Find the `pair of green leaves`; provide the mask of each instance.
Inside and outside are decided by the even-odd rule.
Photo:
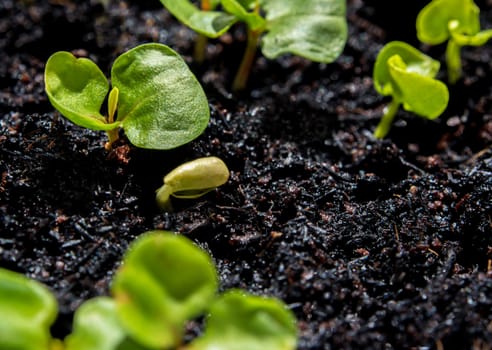
[[[492,30],[480,31],[479,7],[472,0],[434,0],[422,9],[418,15],[416,25],[418,38],[422,42],[433,45],[439,44],[448,41],[446,53],[446,61],[448,68],[448,76],[451,83],[455,83],[461,77],[461,62],[460,51],[461,47],[466,45],[473,46],[483,46],[492,36]]]
[[[47,62],[45,70],[45,82],[47,94],[52,105],[64,116],[76,124],[89,129],[107,131],[110,135],[122,127],[130,142],[138,147],[154,149],[171,149],[182,145],[198,137],[207,126],[210,115],[207,99],[200,85],[181,57],[167,46],[154,43],[138,46],[119,56],[114,62],[111,72],[111,82],[113,87],[108,98],[108,116],[102,115],[101,108],[109,92],[109,86],[107,78],[93,61],[85,58],[75,58],[72,54],[63,51],[53,54]]]
[[[339,0],[219,0],[224,11],[203,11],[194,6],[190,0],[161,0],[164,6],[180,21],[197,32],[211,38],[216,38],[227,32],[232,25],[239,21],[245,22],[250,30],[257,32],[266,32],[261,42],[263,55],[272,59],[289,52],[317,62],[331,62],[339,56],[344,47],[347,36],[347,26],[345,16],[346,8],[345,1]],[[258,12],[258,6],[266,14],[263,18]],[[219,1],[215,0],[213,5],[218,6]]]
[[[154,349],[229,350],[258,349],[285,350],[296,349],[296,325],[292,313],[278,299],[253,296],[239,290],[233,290],[217,296],[218,278],[210,256],[184,237],[161,231],[153,231],[145,234],[133,243],[114,279],[111,290],[114,297],[98,297],[83,304],[75,313],[73,331],[65,340],[65,350],[149,350]],[[49,329],[56,316],[56,301],[46,287],[25,277],[0,268],[0,348],[12,350],[52,350],[62,348],[59,341],[51,339]],[[183,344],[184,327],[187,321],[207,312],[206,327],[203,335],[188,344]]]
[[[373,79],[376,90],[384,96],[391,96],[392,100],[375,131],[375,137],[382,138],[388,133],[395,115],[402,103],[405,110],[406,110],[428,119],[435,119],[446,109],[449,99],[449,92],[447,86],[434,78],[439,71],[440,63],[404,42],[395,41],[387,44],[379,53],[374,66]]]

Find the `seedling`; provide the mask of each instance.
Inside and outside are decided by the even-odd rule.
[[[375,88],[381,95],[393,97],[391,103],[385,110],[383,116],[374,133],[375,138],[384,138],[390,130],[391,124],[401,104],[405,110],[431,120],[436,118],[446,109],[449,98],[449,93],[446,85],[433,78],[437,75],[440,66],[439,62],[422,53],[413,47],[403,42],[393,41],[384,46],[379,53],[374,66],[373,77]]]
[[[158,349],[191,350],[292,350],[296,348],[296,325],[294,316],[280,300],[255,296],[240,290],[233,290],[217,296],[218,276],[210,256],[184,237],[163,231],[152,231],[144,234],[132,244],[115,276],[111,289],[112,297],[98,297],[85,302],[74,314],[73,332],[62,341],[51,337],[50,328],[56,317],[57,307],[55,298],[46,287],[17,273],[0,268],[0,349],[45,350],[147,350]],[[184,345],[183,339],[186,323],[196,317],[207,314],[205,329],[203,335]]]
[[[190,0],[161,0],[162,4],[180,21],[197,32],[211,38],[216,38],[227,32],[231,26],[237,22],[244,22],[247,26],[247,46],[241,63],[233,83],[233,90],[244,90],[253,63],[257,47],[260,40],[263,54],[268,58],[273,59],[287,53],[295,54],[316,62],[330,63],[340,55],[344,47],[347,37],[347,25],[345,17],[346,7],[344,0],[220,0],[223,11],[203,11],[194,6]],[[264,18],[259,12],[265,12]]]
[[[157,190],[156,199],[158,206],[163,210],[168,211],[172,211],[172,207],[170,197],[183,198],[190,199],[202,196],[227,182],[229,175],[229,170],[223,161],[216,157],[204,157],[183,164],[177,167],[164,177],[164,185]]]
[[[109,139],[107,149],[117,139],[119,128],[123,128],[130,142],[138,147],[154,149],[171,149],[182,145],[198,137],[207,126],[210,115],[207,99],[202,88],[182,58],[175,52],[165,45],[152,43],[141,45],[126,52],[116,59],[111,70],[111,80],[113,87],[109,93],[108,100],[107,116],[101,115],[101,107],[108,94],[109,88],[107,79],[94,62],[86,58],[76,58],[71,53],[62,51],[54,54],[48,59],[45,70],[45,82],[47,94],[52,105],[64,116],[76,124],[89,129],[107,131]]]
[[[454,84],[462,76],[462,66],[460,53],[462,46],[483,46],[492,36],[492,29],[480,31],[479,7],[471,0],[433,0],[421,10],[418,15],[416,25],[418,38],[421,42],[433,45],[440,44],[447,41],[446,54],[446,61],[447,65],[449,82]]]

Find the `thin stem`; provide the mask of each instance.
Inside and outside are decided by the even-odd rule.
[[[233,91],[243,91],[246,87],[247,83],[252,67],[256,54],[259,39],[261,34],[262,34],[263,30],[251,30],[248,26],[247,33],[247,46],[242,59],[241,63],[234,79],[232,87]],[[253,12],[258,15],[260,14],[260,4],[259,0],[256,0],[255,5]]]
[[[208,42],[208,38],[202,34],[198,34],[198,35],[195,41],[193,57],[195,61],[199,64],[201,64],[204,62],[206,55],[206,50]],[[209,11],[213,10],[210,0],[202,0],[201,3],[201,10],[204,11]]]
[[[199,34],[196,38],[194,46],[194,50],[193,55],[194,61],[198,63],[198,64],[202,64],[205,60],[206,54],[206,50],[208,43],[208,39],[205,35]]]
[[[374,132],[374,136],[379,139],[384,138],[388,133],[391,127],[393,121],[396,114],[399,109],[401,103],[397,100],[393,99],[389,105],[385,108],[384,113],[379,123]]]
[[[115,119],[115,114],[117,109],[119,94],[119,89],[115,87],[109,92],[108,103],[108,115],[107,122],[110,124],[114,123]],[[109,141],[105,145],[106,150],[110,150],[113,144],[119,137],[119,132],[118,128],[114,128],[116,129],[108,130],[107,133]]]
[[[250,30],[248,27],[247,36],[247,46],[240,65],[235,77],[232,87],[233,91],[241,91],[245,89],[247,84],[248,79],[256,54],[258,42],[261,32]]]
[[[457,43],[456,41],[451,38],[447,43],[446,52],[446,61],[448,73],[448,79],[451,84],[456,83],[460,79],[462,72],[462,66],[460,52],[462,46]]]

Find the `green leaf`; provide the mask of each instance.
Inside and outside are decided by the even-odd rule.
[[[112,291],[117,303],[117,310],[120,321],[131,337],[143,345],[153,348],[165,348],[175,346],[182,340],[184,322],[201,314],[215,297],[218,282],[216,272],[210,257],[186,238],[163,231],[151,231],[138,239],[132,246],[125,257],[122,268],[118,271],[113,282]]]
[[[115,303],[113,299],[106,297],[97,297],[82,304],[75,313],[74,318],[73,331],[65,340],[66,345],[65,350],[142,350],[148,349],[137,344],[130,339],[118,320]]]
[[[204,130],[208,123],[210,115],[207,98],[201,86],[182,58],[174,51],[164,45],[152,43],[141,45],[128,51],[117,58],[113,65],[111,75],[113,85],[119,89],[118,121],[120,121],[130,142],[138,147],[156,149],[171,149],[182,145],[198,137]]]
[[[461,34],[474,35],[480,30],[479,9],[472,0],[433,0],[421,10],[417,17],[416,25],[418,38],[422,42],[433,45],[442,43],[450,38],[450,34],[448,26],[451,21],[455,20],[459,23],[457,29]]]
[[[473,35],[461,34],[459,27],[459,22],[455,21],[451,21],[449,24],[449,29],[451,37],[459,46],[481,46],[485,44],[489,40],[492,38],[492,29],[481,31]]]
[[[57,312],[57,303],[55,298],[51,292],[43,285],[20,274],[4,269],[0,268],[0,349],[5,350],[48,350],[52,340],[50,332],[50,327],[56,318]]]
[[[265,56],[272,59],[288,52],[318,62],[328,63],[334,61],[342,52],[347,39],[346,6],[344,0],[261,0],[262,7],[266,13],[267,25],[267,33],[262,40],[262,51]]]
[[[384,46],[380,51],[375,62],[373,74],[373,80],[376,90],[381,94],[385,96],[391,95],[398,99],[402,99],[399,85],[395,83],[390,72],[388,61],[392,56],[397,55],[401,57],[407,68],[408,72],[414,72],[423,77],[434,78],[438,73],[440,66],[439,62],[424,54],[415,48],[403,42],[397,41],[392,41]]]
[[[161,2],[171,14],[188,27],[201,34],[211,38],[216,38],[225,33],[236,21],[234,17],[223,12],[217,11],[203,11],[194,6],[189,0],[161,0]],[[214,1],[211,5],[215,5],[219,1]]]
[[[402,58],[398,55],[394,55],[388,60],[389,72],[394,82],[399,88],[404,109],[415,113],[429,119],[436,119],[446,109],[449,99],[449,93],[446,85],[438,80],[424,76],[416,72],[410,71]]]
[[[260,31],[264,30],[266,23],[265,19],[258,14],[253,12],[249,12],[248,9],[252,3],[251,1],[242,1],[245,3],[235,0],[221,0],[222,5],[227,12],[235,16],[239,20],[245,22],[250,29],[256,31]]]
[[[61,51],[54,54],[48,59],[45,69],[45,89],[51,103],[61,114],[76,124],[94,130],[110,130],[118,127],[118,123],[108,124],[104,116],[100,114],[101,107],[109,90],[108,80],[93,61],[85,58],[76,58],[70,52]]]
[[[239,290],[233,290],[225,293],[211,306],[210,311],[206,324],[206,329],[202,337],[198,338],[190,344],[189,350],[269,350],[287,350],[296,349],[297,328],[295,318],[282,302],[276,299],[250,295]]]

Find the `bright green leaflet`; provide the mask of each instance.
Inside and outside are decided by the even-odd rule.
[[[476,34],[480,30],[479,13],[479,9],[472,0],[433,0],[420,11],[417,17],[416,28],[417,26],[417,35],[420,41],[429,44],[434,45],[442,43],[450,38],[448,23],[453,20],[459,21],[459,29],[463,34],[472,35]]]
[[[403,108],[428,119],[435,119],[446,109],[449,99],[449,93],[446,85],[434,78],[439,70],[439,63],[411,46],[403,42],[395,41],[387,44],[379,53],[374,68],[373,79],[376,90],[381,94],[393,98],[374,133],[376,138],[383,138],[389,131],[392,122],[401,104],[403,104]]]
[[[292,53],[317,62],[329,63],[335,60],[342,52],[347,39],[346,5],[344,0],[311,0],[307,1],[291,0],[261,0],[261,4],[266,13],[267,27],[267,33],[262,39],[262,53],[269,58],[275,58],[286,53]]]
[[[105,117],[100,114],[101,107],[109,90],[108,81],[104,75],[93,61],[85,58],[75,58],[71,53],[62,51],[54,54],[48,59],[45,69],[45,88],[50,101],[55,108],[63,115],[76,124],[89,129],[98,130],[110,130],[118,127],[118,123],[108,124]]]
[[[244,89],[255,54],[256,47],[262,34],[266,33],[261,40],[262,53],[267,57],[272,59],[284,54],[294,54],[318,62],[329,63],[335,60],[342,52],[347,39],[346,7],[345,0],[221,0],[224,12],[215,11],[214,14],[232,15],[235,20],[245,22],[248,27],[248,41],[246,50],[233,85],[234,90]],[[190,0],[161,0],[165,7],[182,22],[199,33],[212,37],[216,37],[225,32],[233,23],[220,27],[220,31],[204,30],[204,18],[211,16],[210,11],[201,11],[191,4]],[[264,19],[260,15],[260,8],[266,15]]]
[[[480,46],[485,44],[492,36],[492,30],[480,31],[479,9],[476,5],[473,0],[434,0],[423,8],[418,15],[416,25],[418,38],[422,42],[433,45],[439,44],[448,40],[446,51],[446,60],[448,71],[448,78],[451,83],[455,83],[461,76],[462,66],[460,52],[462,46]]]
[[[160,0],[161,2],[168,10],[172,14],[181,22],[198,33],[202,34],[211,38],[217,38],[226,32],[236,21],[235,17],[219,11],[203,11],[198,8],[189,0]],[[213,1],[212,5],[217,5],[218,1]]]
[[[112,290],[117,306],[117,312],[121,323],[133,339],[146,346],[153,348],[165,348],[179,345],[182,338],[184,325],[186,321],[203,313],[214,298],[218,283],[215,269],[210,258],[207,254],[185,238],[168,232],[160,231],[151,231],[137,241],[130,249],[124,259],[123,266],[117,273],[113,282]]]
[[[236,17],[240,21],[246,23],[249,29],[255,31],[264,31],[266,23],[264,19],[257,13],[248,11],[252,3],[246,3],[242,4],[236,0],[221,0],[221,4],[226,12]]]
[[[251,295],[239,290],[232,290],[225,293],[211,306],[209,315],[206,322],[206,328],[202,337],[198,338],[190,344],[189,350],[262,350],[266,349],[273,350],[291,350],[296,349],[296,323],[293,314],[279,300]]]
[[[127,136],[134,145],[144,148],[167,149],[178,147],[198,137],[204,130],[208,123],[210,114],[207,99],[202,88],[182,58],[175,52],[166,46],[159,44],[144,44],[127,52],[116,59],[112,68],[111,75],[113,85],[119,89],[119,96],[118,117]]]
[[[45,73],[46,91],[53,106],[74,123],[95,130],[107,130],[112,142],[112,133],[117,127],[122,127],[131,143],[138,147],[154,149],[171,149],[182,145],[198,137],[207,126],[210,115],[207,99],[200,85],[182,58],[175,52],[165,45],[152,43],[141,45],[128,51],[117,58],[112,67],[111,76],[113,87],[109,96],[108,118],[103,117],[99,112],[109,90],[108,82],[101,71],[92,61],[83,58],[79,59],[67,52],[58,52],[51,56],[47,63]],[[117,115],[116,121],[113,120],[115,108]]]
[[[137,344],[130,339],[117,318],[116,307],[114,300],[108,297],[98,297],[87,301],[80,306],[75,313],[72,333],[65,339],[65,350],[143,350],[147,349]]]
[[[50,331],[50,327],[56,318],[57,312],[57,304],[56,300],[50,291],[43,285],[20,274],[0,268],[0,349],[5,350],[48,350],[52,341]]]

